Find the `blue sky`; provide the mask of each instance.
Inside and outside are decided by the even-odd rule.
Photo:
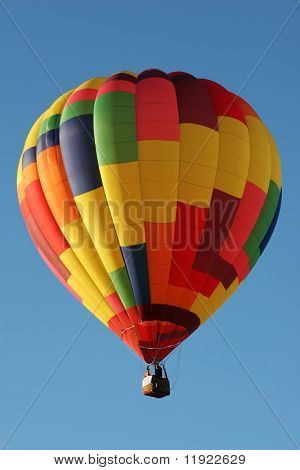
[[[111,2],[97,1],[49,2],[4,0],[14,21],[0,7],[1,63],[1,206],[2,220],[0,236],[2,251],[1,259],[0,374],[0,445],[10,449],[290,449],[300,443],[300,388],[299,249],[299,145],[300,57],[297,49],[300,38],[300,8],[286,26],[244,88],[242,96],[251,103],[271,130],[278,144],[283,166],[283,204],[278,224],[270,244],[248,279],[228,302],[183,345],[178,378],[171,397],[160,401],[143,398],[139,389],[143,367],[124,345],[95,319],[91,319],[22,422],[21,417],[88,317],[87,311],[68,294],[40,259],[29,238],[18,208],[15,185],[16,166],[28,131],[35,118],[59,95],[58,89],[67,90],[94,76],[110,74],[124,69],[138,72],[146,68],[161,68],[166,71],[181,70],[217,81],[235,92],[239,90],[290,13],[297,1],[256,1],[179,0]],[[174,376],[179,355],[175,352],[169,363],[170,376]],[[32,50],[17,29],[22,31]],[[18,425],[8,442],[9,433]],[[35,55],[41,58],[47,73]]]

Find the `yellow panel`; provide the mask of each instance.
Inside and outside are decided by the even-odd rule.
[[[17,187],[22,181],[22,155],[19,160],[17,172]]]
[[[142,181],[141,184],[142,197],[144,202],[144,215],[145,221],[154,222],[170,222],[175,221],[176,215],[173,210],[173,208],[177,201],[177,197],[178,177],[172,181],[158,181],[152,182],[146,181]],[[151,216],[151,209],[152,207],[153,213]]]
[[[23,171],[23,182],[24,188],[28,187],[31,183],[39,179],[38,171],[36,162],[35,162],[26,166]]]
[[[72,89],[59,97],[49,108],[45,113],[43,117],[43,121],[52,115],[57,114],[61,114],[62,110],[68,99],[75,89]]]
[[[268,136],[266,132],[263,134],[262,133],[255,130],[250,129],[249,132],[251,145],[256,147],[259,148],[262,153],[271,151],[270,150],[269,141]],[[265,127],[262,128],[265,129]]]
[[[35,146],[37,142],[39,133],[40,125],[43,119],[44,115],[44,112],[37,120],[32,127],[28,135],[24,145],[23,153],[28,149]]]
[[[101,177],[105,188],[105,193],[116,230],[121,226],[133,224],[142,222],[143,216],[140,187],[138,162],[132,162],[120,164],[100,166]]]
[[[265,127],[262,121],[257,117],[249,115],[246,115],[246,120],[249,131],[250,130],[254,131],[259,132],[263,135],[265,135]]]
[[[144,204],[144,220],[148,222],[172,222],[176,220],[176,211],[177,197],[177,182],[167,182],[163,183],[151,182],[142,182],[142,196]]]
[[[194,301],[189,310],[194,313],[198,315],[200,318],[200,314],[203,310],[206,303],[208,299],[209,298],[199,293],[197,293],[197,295]]]
[[[70,245],[74,248],[82,247],[84,250],[93,251],[93,245],[88,233],[85,228],[81,219],[80,218],[73,221],[61,227],[62,232]]]
[[[145,243],[146,239],[145,238],[144,223],[143,220],[140,224],[126,225],[120,225],[116,226],[116,229],[120,245],[123,246],[130,246]]]
[[[109,182],[105,178],[101,178],[105,186],[105,193],[108,204],[111,204],[111,213],[115,215],[118,211],[120,206],[124,205],[128,201],[140,201],[141,197],[141,194],[139,185],[139,181],[132,182],[130,183],[126,183],[126,186],[124,188],[122,185],[118,184],[108,186]]]
[[[231,296],[238,287],[239,286],[239,282],[238,279],[235,279],[231,285],[229,287],[222,295],[218,297],[212,305],[212,309],[215,311],[219,309],[224,302]]]
[[[281,188],[282,184],[281,169],[281,163],[279,153],[275,142],[272,135],[271,134],[266,127],[266,130],[271,150],[271,179],[276,183],[279,188]]]
[[[143,202],[144,214],[144,220],[148,222],[164,223],[176,221],[177,187],[179,172],[180,144],[174,141],[164,141],[158,140],[156,141],[146,141],[138,142],[138,150],[139,166],[141,186],[141,193]]]
[[[212,168],[217,168],[218,160],[218,147],[214,148],[207,146],[202,146],[198,143],[186,142],[181,142],[180,147],[180,161],[190,162]]]
[[[122,255],[120,251],[118,240],[105,196],[103,187],[102,187],[77,196],[74,198],[82,218],[84,224],[104,265],[107,272],[109,273],[124,266],[124,263]]]
[[[246,182],[246,180],[244,179],[222,170],[218,170],[215,183],[215,188],[226,193],[238,198],[242,198]]]
[[[235,154],[235,155],[249,159],[249,154],[250,150],[249,145],[249,140],[246,141],[235,135],[223,133],[219,133],[219,144],[220,152],[223,150],[227,152]]]
[[[180,124],[180,142],[189,142],[201,144],[216,150],[219,145],[219,138],[218,131],[209,128],[201,125],[193,124],[189,123]]]
[[[173,182],[167,182],[163,183],[159,182],[143,182],[141,188],[143,200],[148,200],[153,201],[151,200],[163,201],[168,202],[171,198],[172,193],[173,197],[177,186],[177,182],[171,181]]]
[[[122,70],[122,71],[117,72],[112,75],[117,75],[121,73],[121,74],[125,74],[130,75],[134,77],[137,77],[137,74],[134,72],[126,70]]]
[[[96,305],[87,300],[84,299],[82,303],[89,311],[93,314],[102,322],[107,326],[109,321],[114,315],[114,313],[110,306],[106,303],[104,299],[103,299],[96,304]]]
[[[197,294],[197,297],[194,302],[190,309],[190,310],[198,315],[201,321],[201,324],[205,322],[215,311],[214,304],[223,294],[224,296],[225,289],[221,282],[219,283],[212,295],[208,298],[200,293]]]
[[[220,283],[210,297],[208,298],[199,293],[193,304],[190,309],[190,310],[198,315],[200,319],[202,324],[215,312],[219,309],[222,304],[231,296],[238,287],[240,282],[236,278],[226,291],[222,283]]]
[[[96,317],[100,320],[107,326],[109,321],[115,314],[114,312],[108,304],[107,304],[104,299],[96,308],[93,312]]]
[[[218,118],[218,128],[219,132],[223,134],[224,133],[231,134],[240,138],[246,141],[247,142],[249,142],[249,135],[247,126],[244,123],[237,119],[231,117],[225,116],[221,116],[219,117]]]
[[[146,187],[150,183],[144,183],[145,188],[144,209],[144,220],[147,222],[163,223],[174,222],[176,219],[177,197],[171,200],[165,197],[165,200],[153,197],[150,196],[151,192],[151,188]],[[172,187],[170,184],[166,189],[166,197],[173,190],[174,190],[174,183],[172,183]],[[154,184],[154,191],[155,189],[155,183],[151,183],[152,187]],[[147,192],[149,188],[148,196],[151,197],[147,197]]]
[[[248,178],[246,179],[267,193],[271,174],[271,150],[267,133],[266,133],[264,124],[257,118],[252,116],[247,116],[246,119],[249,130],[250,140],[250,161]]]
[[[91,309],[95,308],[97,304],[97,299],[94,298],[96,297],[91,296],[89,292],[87,290],[79,281],[75,276],[71,274],[68,279],[67,283],[79,296],[82,300],[84,302],[86,302],[90,304]]]
[[[141,184],[142,186],[144,181],[152,182],[172,182],[176,183],[178,181],[179,167],[179,161],[165,161],[143,161],[139,162],[140,176]]]
[[[209,208],[213,190],[212,188],[207,188],[200,186],[188,183],[180,183],[178,191],[178,200],[187,204],[194,205],[198,207]]]
[[[216,169],[203,166],[202,165],[192,164],[188,162],[180,162],[179,185],[180,186],[182,182],[190,183],[196,185],[213,189],[216,175]]]
[[[25,197],[24,185],[23,184],[22,177],[23,179],[22,170],[22,155],[19,161],[17,175],[17,191],[19,203],[21,205],[22,202]]]
[[[105,179],[110,186],[121,185],[126,187],[126,183],[130,182],[134,182],[139,180],[139,170],[138,161],[133,161],[135,162],[124,163],[105,165],[100,166],[100,172],[103,181]]]
[[[83,83],[77,88],[76,87],[76,91],[83,89],[89,88],[98,90],[102,84],[106,81],[106,77],[98,77],[89,80]]]
[[[247,179],[249,167],[250,157],[250,146],[249,148],[248,156],[245,158],[223,150],[224,149],[220,150],[219,156],[218,167],[219,170],[223,170],[240,177],[244,179]]]
[[[138,156],[139,162],[148,160],[153,161],[159,161],[163,160],[174,161],[178,161],[180,145],[179,142],[171,141],[164,141],[156,140],[150,141],[147,140],[143,141],[138,141]]]
[[[211,314],[216,311],[216,307],[215,306],[219,299],[225,295],[226,291],[226,290],[222,283],[220,282],[208,300],[206,304],[206,306],[210,313]]]
[[[267,194],[270,180],[270,173],[267,168],[263,168],[259,165],[251,164],[249,170],[248,177],[248,181],[249,181],[254,184]]]
[[[99,257],[85,228],[81,219],[77,219],[61,228],[62,231],[66,239],[69,243],[74,252],[90,276],[92,280],[98,288],[104,297],[113,293],[115,290],[111,280],[108,275]]]
[[[71,248],[67,248],[59,257],[60,259],[67,268],[76,278],[80,284],[89,294],[91,298],[97,300],[101,295],[99,291],[75,255]]]
[[[225,296],[226,300],[233,294],[238,287],[239,287],[240,283],[238,278],[236,278],[228,288],[226,291]]]
[[[119,242],[121,246],[127,246],[131,244],[140,244],[145,242],[145,238],[143,218],[143,206],[141,197],[138,162],[131,162],[122,164],[100,166],[101,175],[105,188],[105,193],[109,206],[111,214],[115,227]]]

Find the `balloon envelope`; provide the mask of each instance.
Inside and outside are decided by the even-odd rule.
[[[278,217],[281,198],[281,175],[279,155],[273,138],[255,111],[243,99],[216,83],[179,72],[168,74],[158,70],[147,70],[137,75],[130,72],[117,73],[108,78],[91,79],[62,96],[49,107],[36,122],[28,135],[20,161],[17,180],[19,202],[28,230],[39,253],[50,268],[71,293],[146,362],[160,361],[210,317],[241,283],[253,267],[269,241]]]

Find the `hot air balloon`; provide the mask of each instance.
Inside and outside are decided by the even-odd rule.
[[[276,225],[281,203],[281,179],[280,158],[272,136],[257,114],[247,102],[217,83],[181,72],[167,73],[157,70],[147,70],[137,75],[131,72],[117,73],[108,78],[94,78],[58,98],[36,121],[28,135],[18,168],[17,183],[20,207],[29,233],[39,253],[49,267],[70,292],[145,362],[155,367],[155,372],[146,371],[143,388],[145,395],[160,397],[169,395],[169,382],[163,365],[166,357],[212,315],[239,286],[254,266],[264,250]]]

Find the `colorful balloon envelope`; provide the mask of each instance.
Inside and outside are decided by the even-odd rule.
[[[217,83],[181,72],[167,73],[157,70],[147,70],[137,75],[131,72],[121,72],[106,78],[92,79],[59,97],[34,124],[27,138],[19,164],[17,180],[19,202],[27,228],[38,251],[51,270],[73,295],[147,363],[160,362],[214,313],[239,286],[259,259],[271,236],[278,217],[281,199],[281,181],[280,158],[272,136],[257,114],[249,104]]]

